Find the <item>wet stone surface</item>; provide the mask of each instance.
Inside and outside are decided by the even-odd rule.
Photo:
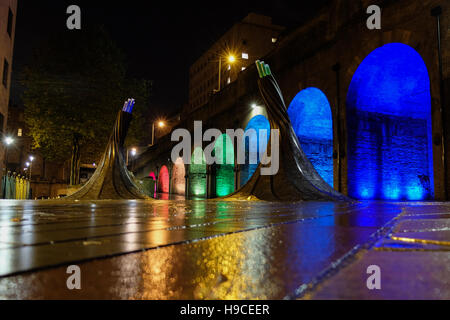
[[[0,203],[0,298],[49,299],[251,299],[261,298],[280,299],[293,296],[299,287],[309,283],[351,250],[372,242],[376,245],[367,252],[396,254],[395,249],[405,250],[414,243],[399,242],[394,249],[392,232],[379,239],[373,234],[397,217],[395,233],[420,232],[421,228],[445,228],[448,222],[442,219],[442,226],[434,221],[435,215],[450,214],[450,207],[444,204],[384,203],[339,203],[321,202],[289,203],[210,201],[189,201],[169,200],[156,202],[136,201],[105,201],[64,203],[53,201],[4,201]],[[66,283],[67,278],[66,267],[72,264],[80,265],[82,275],[82,290],[67,290]],[[358,250],[356,263],[365,256],[365,250]],[[345,271],[346,267],[336,275],[323,281],[323,286]],[[447,258],[434,257],[435,267]],[[425,220],[411,218],[423,215]],[[420,225],[411,224],[411,220],[417,220]]]
[[[450,204],[420,204],[404,208],[391,232],[380,239],[368,250],[363,250],[354,257],[354,261],[341,269],[337,274],[323,281],[316,287],[304,295],[304,299],[446,299],[450,299],[450,227],[449,218]],[[366,283],[368,277],[367,268],[373,264],[380,268],[381,290],[369,290]]]

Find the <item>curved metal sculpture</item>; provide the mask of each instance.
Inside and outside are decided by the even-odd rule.
[[[135,102],[132,98],[126,101],[122,110],[118,112],[113,131],[108,143],[106,150],[95,172],[86,184],[79,190],[64,199],[73,200],[89,200],[112,199],[151,199],[142,193],[137,185],[135,184],[134,179],[130,172],[128,171],[122,154],[123,146],[130,123],[132,119],[132,110]]]
[[[279,172],[273,175],[261,175],[261,164],[247,184],[226,198],[232,200],[257,199],[271,201],[290,201],[313,200],[350,200],[349,198],[336,191],[325,182],[308,159],[301,148],[297,137],[292,127],[287,111],[281,91],[268,66],[264,62],[256,61],[259,76],[258,83],[260,93],[265,103],[271,128],[279,130]],[[271,154],[272,147],[270,142],[267,148],[267,154]]]

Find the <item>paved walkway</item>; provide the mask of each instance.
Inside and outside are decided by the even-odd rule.
[[[139,201],[104,201],[67,203],[52,201],[0,201],[0,298],[135,299],[226,299],[337,298],[346,297],[341,290],[326,289],[326,286],[337,287],[340,283],[332,284],[341,275],[350,267],[358,262],[359,257],[372,252],[399,253],[392,251],[413,246],[411,253],[417,253],[413,244],[402,240],[412,232],[418,233],[417,227],[408,223],[415,220],[429,223],[420,232],[441,230],[450,220],[450,204],[331,203],[325,202],[285,203],[211,201],[170,201],[153,202]],[[82,275],[82,290],[69,291],[66,286],[66,267],[72,264],[80,265]],[[424,245],[427,253],[446,252],[448,235],[442,234],[442,242]],[[448,261],[436,259],[435,267],[440,267],[448,280]],[[425,270],[421,275],[415,271],[410,277],[421,276],[426,284],[432,276]],[[389,237],[389,231],[394,227],[403,237]],[[450,291],[442,289],[446,280],[440,279],[441,298]],[[366,273],[360,281],[365,286]],[[354,296],[365,297],[361,291]],[[405,273],[413,270],[404,266]],[[400,288],[396,293],[401,296]]]
[[[378,240],[374,245],[365,248],[346,261],[336,270],[329,269],[323,280],[316,283],[310,283],[309,290],[305,290],[304,299],[311,299],[446,299],[450,299],[450,204],[421,204],[405,208],[400,216],[394,221],[394,225],[390,232]],[[381,290],[368,290],[366,283],[368,277],[367,268],[372,265],[378,266],[380,271]]]

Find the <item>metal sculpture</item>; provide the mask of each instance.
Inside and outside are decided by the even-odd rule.
[[[113,131],[110,138],[104,154],[95,172],[86,184],[79,190],[63,199],[74,200],[89,200],[112,199],[150,199],[140,189],[137,185],[133,176],[128,170],[126,166],[123,154],[123,146],[130,123],[132,119],[132,111],[135,103],[135,99],[128,99],[125,103],[122,110],[118,112]]]
[[[259,73],[258,86],[266,107],[270,124],[272,129],[279,130],[279,169],[277,173],[273,175],[261,175],[260,170],[257,170],[248,182],[240,189],[225,199],[236,200],[255,199],[271,201],[291,201],[314,200],[350,200],[350,199],[336,191],[322,179],[304,153],[293,129],[289,118],[282,94],[277,82],[273,76],[269,66],[263,62],[256,61],[256,65]],[[267,148],[267,154],[271,154],[272,147],[270,142]],[[261,163],[258,169],[262,167]]]

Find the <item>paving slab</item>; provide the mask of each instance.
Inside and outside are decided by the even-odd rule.
[[[304,299],[343,299],[352,300],[399,299],[450,299],[450,252],[394,251],[377,251],[373,250],[360,255],[355,262],[344,268],[338,273],[322,283],[315,291],[306,295]],[[380,266],[381,273],[381,290],[369,290],[366,284],[368,277],[367,268],[372,265]]]
[[[402,297],[447,297],[449,289],[444,289],[447,283],[434,275],[447,276],[449,246],[445,245],[450,236],[447,229],[450,211],[448,203],[318,202],[279,203],[248,201],[190,201],[169,200],[165,201],[82,201],[65,204],[57,201],[0,201],[0,298],[51,299],[277,299],[296,297],[300,289],[314,282],[318,284],[309,294],[311,298],[354,297],[344,290],[329,291],[326,297],[319,288],[338,276],[348,277],[349,284],[359,275],[355,270],[346,268],[371,262],[371,255],[376,254],[386,270],[394,269],[397,256],[384,254],[409,254],[400,257],[396,272],[419,283],[415,295],[407,294]],[[69,291],[66,286],[66,267],[72,264],[80,265],[82,272],[82,291]],[[397,281],[387,286],[386,294],[373,297],[385,299],[401,297],[405,285]],[[424,241],[418,242],[395,240],[399,235],[415,237]],[[330,278],[319,278],[331,268],[338,273]],[[360,290],[353,295],[365,299],[364,292]],[[416,256],[417,252],[440,255],[432,256]],[[432,288],[435,294],[420,291]],[[426,267],[427,258],[432,262]]]
[[[298,285],[310,281],[318,271],[323,269],[359,243],[367,241],[375,229],[372,228],[322,227],[312,227],[298,222],[221,236],[211,237],[189,243],[167,246],[143,252],[127,254],[107,259],[97,259],[79,264],[82,274],[82,291],[71,291],[66,288],[65,282],[67,278],[66,267],[56,268],[9,277],[0,278],[0,298],[5,299],[281,299],[296,289]],[[91,250],[94,256],[101,247],[93,245]],[[133,242],[141,239],[128,239]],[[194,238],[205,235],[201,234],[192,237]],[[172,241],[177,239],[166,239]]]

